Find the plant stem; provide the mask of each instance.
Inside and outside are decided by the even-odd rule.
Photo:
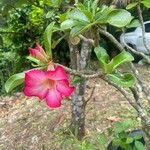
[[[72,111],[71,126],[70,126],[73,133],[80,141],[84,136],[85,134],[85,103],[84,93],[85,95],[86,82],[85,78],[82,78],[82,81],[76,85],[74,95],[73,93],[72,100]],[[76,60],[80,63],[78,65],[76,61],[77,66],[77,70],[84,70],[86,67],[89,61],[89,59],[91,52],[91,45],[88,41],[84,41],[84,39],[82,42],[80,55],[79,60]],[[73,59],[72,57],[71,60]]]

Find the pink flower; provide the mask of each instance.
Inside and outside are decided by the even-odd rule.
[[[38,59],[43,62],[44,62],[44,63],[49,61],[49,58],[42,47],[38,44],[37,43],[35,48],[28,48],[29,51],[32,56]]]
[[[64,97],[68,96],[67,97],[71,95],[74,90],[74,87],[70,86],[68,76],[65,71],[62,67],[59,66],[54,69],[56,70],[41,71],[43,70],[32,70],[28,72],[25,73],[25,81],[24,94],[27,96],[36,96],[40,98],[45,100],[48,106],[53,108],[60,107],[61,105],[61,101]]]

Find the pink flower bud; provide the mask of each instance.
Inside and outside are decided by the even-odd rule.
[[[38,44],[37,43],[35,48],[28,48],[29,51],[31,55],[39,60],[44,63],[48,62],[49,60],[49,58],[42,47]]]

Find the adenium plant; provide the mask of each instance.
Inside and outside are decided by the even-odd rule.
[[[49,107],[54,108],[60,107],[62,99],[69,96],[74,92],[75,88],[71,85],[70,86],[69,75],[61,65],[56,65],[52,60],[52,36],[53,32],[59,32],[60,29],[55,26],[55,21],[49,24],[44,33],[44,43],[45,51],[41,45],[37,43],[35,47],[28,49],[30,54],[27,58],[33,63],[33,69],[22,72],[24,73],[19,73],[12,76],[8,79],[5,85],[6,92],[9,92],[17,86],[24,83],[24,94],[29,97],[34,96],[45,102]],[[80,38],[80,36],[89,30],[96,27],[101,26],[105,26],[106,24],[110,24],[117,27],[122,27],[130,23],[133,18],[130,13],[125,10],[121,9],[116,9],[112,7],[103,6],[101,9],[94,0],[94,3],[91,2],[87,7],[87,4],[77,3],[74,9],[67,12],[59,16],[60,22],[61,32],[70,32],[69,37],[73,38],[76,37]],[[100,66],[103,70],[104,75],[113,82],[115,82],[121,86],[126,87],[130,87],[134,85],[135,81],[133,75],[129,73],[127,74],[120,74],[117,70],[118,66],[122,64],[128,62],[132,62],[133,58],[128,52],[124,51],[122,52],[111,60],[108,55],[106,50],[98,45],[94,46],[94,50],[100,63]],[[124,20],[120,20],[120,16],[124,16]],[[82,74],[80,72],[79,76]],[[71,60],[74,58],[70,58]]]
[[[112,35],[108,33],[106,29],[108,24],[120,28],[118,29],[123,29],[127,26],[131,26],[131,24],[134,20],[130,13],[126,10],[113,7],[104,6],[100,7],[97,0],[91,1],[90,2],[86,1],[85,3],[76,3],[73,7],[57,17],[59,20],[57,23],[53,22],[49,24],[44,33],[44,45],[45,51],[38,43],[35,48],[29,48],[30,56],[26,58],[33,62],[33,69],[11,76],[7,81],[5,85],[6,92],[9,92],[17,86],[24,83],[24,94],[27,96],[35,96],[44,101],[49,107],[53,108],[60,107],[62,99],[69,96],[73,93],[72,100],[72,112],[71,125],[73,129],[75,135],[84,136],[85,112],[86,102],[84,96],[87,78],[100,77],[100,74],[96,72],[95,74],[90,74],[86,72],[89,58],[92,50],[94,50],[100,64],[101,73],[103,77],[106,81],[111,83],[119,89],[124,92],[124,89],[127,89],[125,95],[135,85],[136,81],[133,73],[129,72],[125,73],[121,73],[118,68],[121,64],[128,63],[131,65],[131,63],[134,59],[132,55],[124,49],[124,48]],[[59,65],[52,61],[52,36],[53,32],[60,32],[64,34],[69,46],[70,50],[70,60],[76,64],[77,64],[76,68],[70,69],[72,68],[67,69],[75,76],[80,76],[82,82],[77,83],[74,87],[70,85],[69,76],[62,65]],[[102,34],[109,38],[116,46],[121,51],[118,55],[111,59],[104,48],[99,44],[100,39],[99,34]],[[70,43],[69,39],[73,39],[78,38],[78,42],[74,44]],[[75,59],[77,54],[79,59]],[[80,134],[81,131],[84,134]],[[58,41],[60,41],[61,37]]]

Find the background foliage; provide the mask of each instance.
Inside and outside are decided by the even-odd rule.
[[[30,66],[26,59],[26,57],[28,54],[28,47],[32,47],[37,42],[42,43],[43,33],[48,24],[52,21],[57,20],[57,16],[59,12],[60,14],[59,6],[62,2],[59,0],[55,1],[45,0],[4,0],[0,1],[0,93],[5,94],[3,86],[6,80],[9,76],[18,72],[20,72],[26,69]],[[55,51],[55,53],[56,59],[59,60],[59,57],[65,58],[61,61],[66,61],[65,57],[69,57],[66,55],[61,51],[60,50],[60,46],[59,46],[57,48],[56,46],[57,56]],[[61,48],[66,53],[67,48],[65,44]]]

